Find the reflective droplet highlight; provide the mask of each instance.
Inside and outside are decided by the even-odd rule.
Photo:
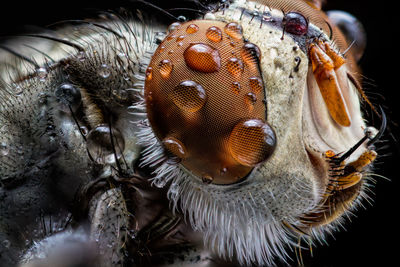
[[[152,79],[152,75],[153,71],[152,67],[148,67],[146,70],[145,77],[146,75],[146,81],[151,81]]]
[[[96,163],[101,164],[110,164],[115,163],[115,155],[118,160],[121,156],[124,149],[125,144],[124,139],[120,131],[112,126],[111,130],[108,124],[100,124],[89,132],[87,136],[87,148],[90,155]],[[114,138],[111,140],[111,136]],[[113,153],[115,149],[115,154]]]
[[[0,156],[7,156],[9,153],[9,148],[5,142],[1,142],[0,145]]]
[[[184,54],[184,58],[187,66],[193,70],[206,73],[211,73],[219,70],[221,64],[221,60],[220,55],[218,51],[212,47],[203,43],[191,44],[185,51]]]
[[[45,81],[48,75],[47,69],[42,67],[41,67],[37,69],[36,72],[38,77],[40,81]]]
[[[196,24],[190,24],[186,29],[186,33],[191,34],[195,33],[196,32],[200,29],[199,28]]]
[[[70,107],[74,111],[78,108],[81,102],[81,93],[79,89],[73,85],[68,83],[64,83],[57,87],[54,93],[56,98],[58,102]]]
[[[225,33],[229,35],[231,37],[236,40],[240,40],[242,37],[243,32],[242,31],[242,27],[238,24],[234,22],[227,24],[224,29]]]
[[[169,33],[174,31],[180,28],[181,24],[182,23],[176,22],[172,23],[168,28],[168,31]]]
[[[166,60],[162,60],[159,65],[159,71],[161,75],[162,78],[167,79],[169,78],[173,69],[173,65],[171,61],[167,59]]]
[[[203,87],[199,84],[193,81],[188,80],[182,82],[175,87],[171,93],[171,97],[173,101],[177,106],[183,110],[190,112],[195,112],[202,108],[206,101],[206,93]]]
[[[209,28],[208,28],[206,32],[206,37],[211,41],[217,43],[221,41],[223,36],[222,35],[222,31],[217,27],[213,26]]]
[[[206,184],[211,184],[213,180],[214,180],[212,176],[208,175],[203,175],[202,178],[202,182]]]
[[[245,95],[245,102],[247,105],[249,109],[249,111],[253,111],[254,106],[257,100],[257,98],[255,94],[251,92]]]
[[[165,148],[174,155],[181,159],[183,159],[187,157],[187,152],[185,147],[182,142],[177,139],[173,137],[168,137],[164,139],[163,140],[162,142]]]
[[[276,145],[276,138],[273,129],[266,123],[265,123],[260,119],[247,119],[238,123],[234,128],[229,137],[229,147],[232,157],[241,164],[247,166],[254,166],[268,159],[272,154]]]
[[[237,95],[240,93],[241,87],[240,83],[238,82],[234,82],[231,87],[233,92]]]
[[[237,79],[239,79],[240,78],[243,71],[243,63],[240,59],[233,57],[228,60],[226,67],[229,72]]]
[[[251,91],[256,94],[259,94],[263,89],[263,83],[261,79],[262,78],[256,77],[250,77],[249,79],[249,83]]]
[[[247,64],[252,70],[256,70],[258,67],[260,60],[261,54],[260,50],[257,45],[256,45],[252,43],[247,43],[242,47],[241,52],[241,56],[245,64]]]
[[[108,78],[110,76],[111,72],[110,68],[107,64],[103,64],[99,67],[98,72],[98,73],[101,77],[105,78]]]

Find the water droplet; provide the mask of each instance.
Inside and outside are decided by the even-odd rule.
[[[237,79],[240,79],[242,73],[244,68],[243,69],[243,64],[241,60],[237,58],[233,57],[228,60],[227,66],[226,66],[228,71]]]
[[[227,171],[227,169],[228,168],[224,167],[220,169],[220,175],[225,175]]]
[[[256,77],[250,77],[249,80],[249,84],[251,89],[253,93],[257,94],[261,92],[262,92],[263,88],[263,83],[261,79],[262,78]]]
[[[183,35],[181,35],[177,37],[176,42],[179,42],[185,39],[185,36]]]
[[[185,51],[184,54],[184,58],[187,65],[193,70],[207,73],[211,73],[219,70],[220,66],[220,62],[221,60],[220,55],[218,51],[212,47],[203,43],[191,44]]]
[[[202,178],[202,182],[206,184],[211,184],[214,179],[212,176],[208,175],[203,175]]]
[[[273,129],[266,123],[265,123],[260,119],[245,119],[236,125],[230,135],[229,140],[229,147],[232,157],[242,165],[251,167],[268,159],[272,154],[276,145],[276,138]]]
[[[177,17],[177,20],[181,22],[185,22],[187,19],[185,16],[181,15]]]
[[[70,106],[73,111],[75,111],[79,106],[81,102],[81,94],[80,90],[73,85],[68,83],[64,83],[57,87],[54,93],[56,97],[57,101],[67,106]],[[61,107],[64,108],[66,107]]]
[[[6,248],[8,249],[9,247],[10,249],[11,243],[9,240],[6,239],[2,241],[2,245]]]
[[[162,142],[165,148],[174,155],[181,159],[183,159],[187,157],[187,152],[185,147],[182,142],[177,139],[173,137],[165,137]]]
[[[85,126],[80,126],[80,131],[82,134],[82,135],[86,136],[88,133],[88,128]]]
[[[206,93],[203,87],[195,82],[194,81],[186,80],[177,85],[172,92],[171,96],[174,103],[180,108],[186,111],[191,112],[195,112],[202,108],[206,101]]]
[[[173,69],[173,65],[171,61],[167,59],[163,60],[159,63],[159,71],[162,77],[162,78],[167,79],[169,78]]]
[[[112,126],[111,130],[108,124],[100,124],[89,132],[87,136],[87,148],[90,155],[98,164],[110,164],[115,163],[115,159],[114,150],[116,155],[118,159],[120,158],[124,149],[125,143],[124,139],[120,131]],[[111,141],[111,134],[114,137]]]
[[[0,145],[0,156],[7,156],[9,153],[9,148],[5,142],[1,142]]]
[[[108,78],[110,76],[111,72],[110,68],[107,64],[103,64],[99,67],[98,72],[98,73],[101,77],[105,78]]]
[[[36,72],[39,79],[39,80],[43,82],[44,81],[45,81],[48,75],[47,69],[42,67],[41,67],[37,69]]]
[[[260,60],[261,54],[260,50],[257,45],[256,45],[252,43],[247,43],[242,47],[241,51],[241,55],[244,62],[246,64],[253,70],[257,70]]]
[[[241,87],[241,86],[239,82],[233,82],[232,87],[231,87],[233,92],[237,95],[240,93]]]
[[[159,52],[162,53],[165,49],[165,45],[164,47],[163,45],[159,47]]]
[[[181,24],[182,23],[176,22],[172,23],[168,28],[168,33],[170,33],[180,28]]]
[[[146,81],[151,81],[152,79],[152,75],[153,71],[152,67],[148,67],[146,70],[145,77],[146,75]]]
[[[242,27],[238,24],[234,22],[227,24],[224,29],[225,33],[227,34],[234,39],[239,40],[242,38]]]
[[[250,111],[252,111],[254,107],[255,102],[256,104],[257,99],[256,95],[254,93],[250,92],[245,95],[245,101],[248,106]]]
[[[206,37],[213,42],[220,42],[222,39],[222,31],[217,27],[213,26],[209,28],[208,28],[206,32]]]
[[[199,29],[199,27],[195,24],[191,24],[187,27],[186,31],[188,34],[192,34],[198,31]]]

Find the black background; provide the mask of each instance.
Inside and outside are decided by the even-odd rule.
[[[377,173],[389,178],[391,182],[381,178],[376,178],[377,182],[376,186],[373,207],[366,203],[367,210],[360,209],[350,223],[346,223],[346,230],[336,234],[334,238],[328,238],[329,245],[319,246],[313,249],[313,257],[308,256],[308,252],[303,253],[306,266],[395,266],[400,253],[399,236],[400,223],[397,218],[399,190],[399,184],[397,170],[400,165],[399,143],[386,134],[384,138],[387,148],[381,151],[382,155],[376,165]],[[324,10],[337,9],[348,11],[357,17],[366,28],[368,41],[366,52],[360,63],[365,77],[364,88],[373,102],[383,105],[389,119],[391,135],[399,139],[400,105],[399,98],[396,94],[400,90],[398,66],[400,62],[398,41],[394,40],[400,35],[398,13],[393,5],[394,1],[343,0],[329,0]],[[0,35],[4,36],[21,32],[25,25],[43,26],[65,19],[81,19],[90,16],[93,10],[98,10],[114,8],[121,6],[135,6],[121,0],[107,1],[80,1],[76,0],[45,2],[39,0],[35,1],[2,0],[0,15]],[[174,1],[158,1],[160,5],[167,6]],[[374,118],[375,127],[379,128],[379,121]]]

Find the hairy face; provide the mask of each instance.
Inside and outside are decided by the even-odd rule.
[[[366,127],[360,108],[361,89],[355,76],[357,69],[351,54],[344,58],[342,54],[347,47],[345,37],[335,28],[326,23],[326,15],[302,1],[236,1],[224,10],[206,14],[203,20],[173,24],[152,58],[146,73],[144,101],[149,122],[139,133],[139,144],[152,144],[144,153],[144,165],[158,162],[166,153],[170,157],[158,165],[153,183],[161,188],[170,182],[169,197],[175,208],[179,206],[189,217],[193,227],[203,232],[208,246],[224,257],[237,257],[241,263],[270,263],[273,256],[285,257],[285,246],[308,234],[322,239],[325,231],[330,231],[347,211],[352,209],[362,196],[369,164],[373,161],[376,155],[366,140],[375,134],[375,129]],[[258,80],[259,91],[254,85],[253,80]]]

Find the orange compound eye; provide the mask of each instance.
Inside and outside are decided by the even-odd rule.
[[[241,25],[234,23],[227,23],[219,21],[198,20],[179,24],[174,24],[169,33],[154,54],[146,72],[145,96],[148,118],[155,134],[167,151],[179,158],[182,165],[205,183],[230,184],[242,180],[257,165],[268,159],[273,152],[276,145],[275,133],[266,120],[265,90],[259,67],[261,56],[260,50],[256,45],[244,41]]]

